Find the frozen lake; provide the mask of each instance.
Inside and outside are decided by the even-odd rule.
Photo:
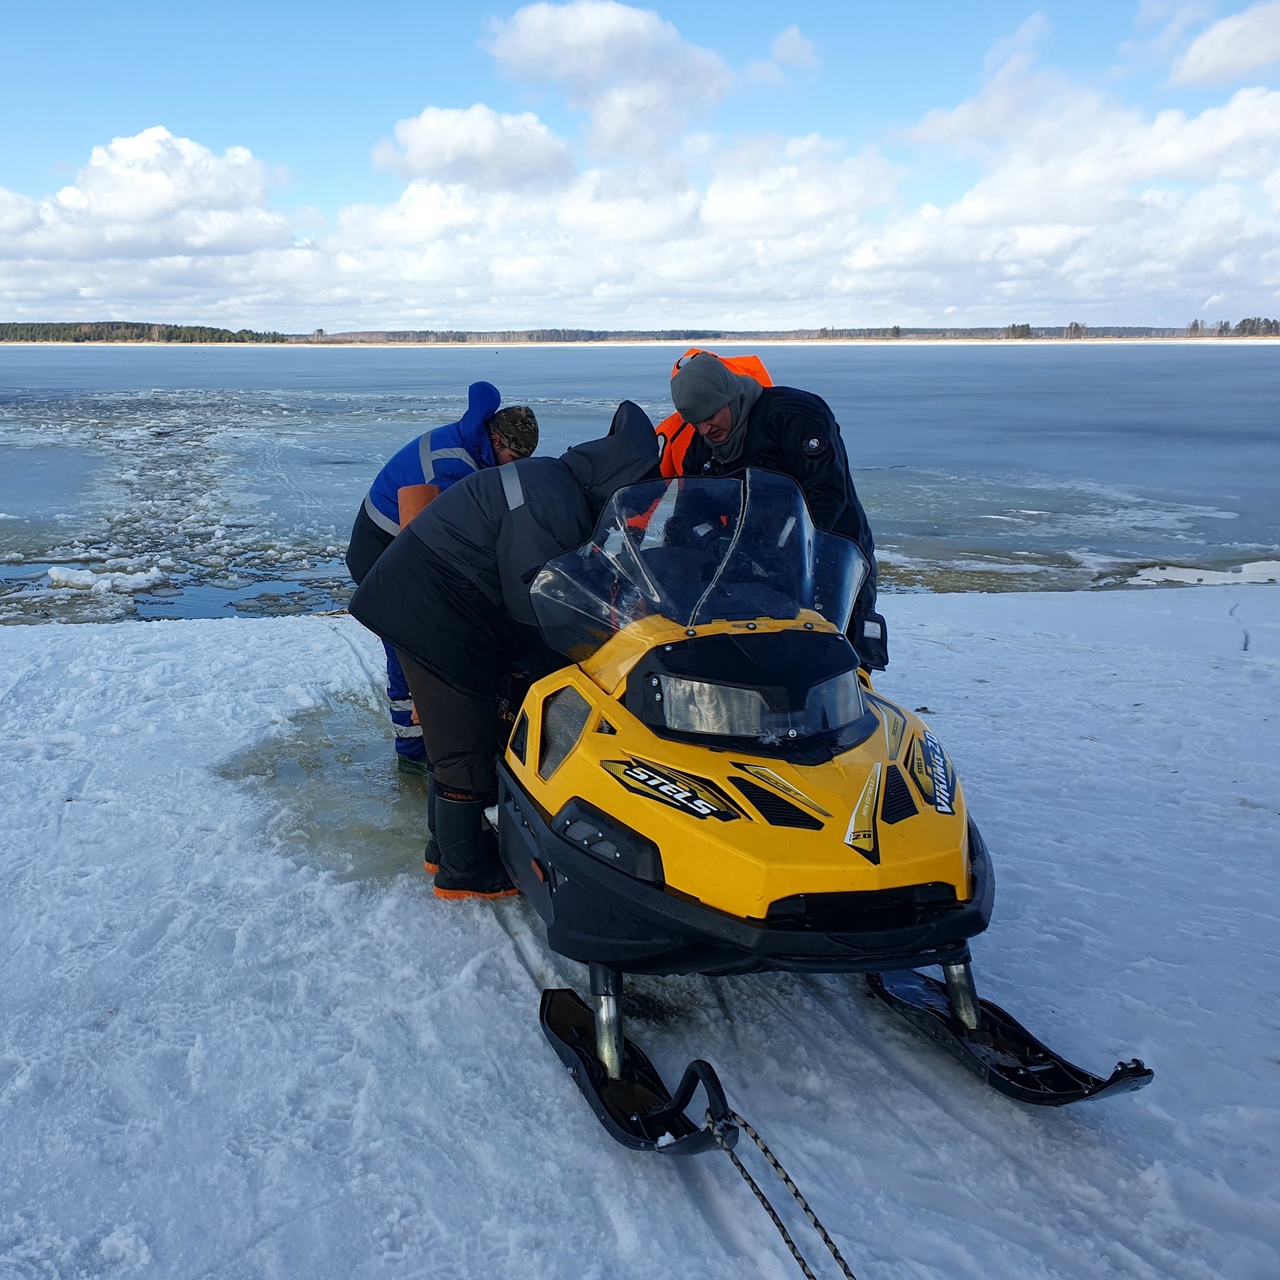
[[[341,558],[355,509],[379,465],[413,435],[460,415],[469,381],[494,381],[508,403],[531,403],[542,421],[544,454],[603,431],[619,399],[635,398],[657,419],[669,411],[666,377],[683,344],[666,347],[326,348],[0,347],[0,621],[309,612],[342,605],[349,587]],[[1280,346],[1204,342],[1199,344],[926,346],[757,346],[776,379],[820,393],[836,411],[877,540],[887,587],[943,590],[1078,589],[1229,574],[1267,579],[1280,556]]]

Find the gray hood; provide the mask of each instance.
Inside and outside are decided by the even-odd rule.
[[[652,472],[656,475],[659,460],[657,436],[651,419],[636,403],[625,401],[619,405],[607,436],[575,446],[562,455],[561,460],[583,491],[594,519],[617,489],[639,482]]]
[[[707,421],[726,406],[730,409],[731,429],[727,439],[717,444],[708,439],[707,443],[714,458],[723,464],[735,462],[741,454],[744,445],[748,416],[764,388],[755,378],[735,373],[711,352],[701,352],[680,364],[671,381],[671,394],[674,407],[684,422],[695,424]]]

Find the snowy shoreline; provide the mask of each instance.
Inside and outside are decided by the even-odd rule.
[[[5,348],[99,348],[252,349],[383,349],[392,348],[461,350],[499,346],[506,348],[577,348],[674,347],[697,345],[692,339],[613,339],[596,341],[539,341],[407,342],[323,341],[204,343],[140,341],[27,341],[2,343]],[[1280,338],[1265,336],[1232,337],[1184,336],[1177,337],[993,338],[837,338],[701,339],[717,347],[802,347],[887,346],[893,347],[950,345],[1031,347],[1050,345],[1064,345],[1082,348],[1104,345],[1280,345]]]
[[[420,795],[392,769],[382,710],[380,647],[349,617],[0,627],[0,1132],[0,1275],[206,1276],[693,1277],[788,1277],[793,1266],[727,1162],[708,1155],[691,1164],[630,1155],[608,1143],[540,1035],[536,1017],[538,983],[582,982],[578,967],[550,956],[525,905],[451,906],[433,900],[419,864]],[[1235,585],[1192,590],[886,597],[894,664],[876,686],[925,715],[948,749],[996,863],[997,913],[973,949],[981,989],[1062,1052],[1094,1070],[1140,1055],[1158,1074],[1144,1093],[1059,1112],[1030,1111],[989,1093],[842,977],[646,980],[633,1032],[668,1074],[704,1055],[801,1185],[860,1277],[1262,1280],[1280,1273],[1280,1092],[1274,993],[1280,947],[1280,587]]]

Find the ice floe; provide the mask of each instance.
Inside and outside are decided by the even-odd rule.
[[[46,576],[51,587],[58,587],[99,592],[109,591],[131,593],[148,590],[166,582],[166,574],[158,568],[134,573],[106,572],[96,573],[88,569],[80,570],[59,566],[51,567]]]

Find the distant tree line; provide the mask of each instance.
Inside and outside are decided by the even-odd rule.
[[[269,343],[346,344],[398,343],[415,344],[478,344],[635,341],[640,340],[698,343],[724,341],[924,339],[928,340],[1003,339],[1165,338],[1174,337],[1280,337],[1280,321],[1258,317],[1243,319],[1234,327],[1226,320],[1211,324],[1195,319],[1184,329],[1127,326],[1093,327],[1074,321],[1063,327],[1041,327],[1020,323],[998,328],[909,328],[896,325],[880,328],[835,328],[735,331],[719,329],[601,330],[563,328],[490,331],[446,330],[391,330],[327,333],[320,328],[306,334],[285,334],[274,331],[232,330],[208,326],[151,324],[119,321],[87,323],[0,323],[0,342]]]
[[[0,342],[143,342],[166,343],[268,343],[285,342],[285,336],[278,332],[261,332],[244,329],[236,331],[208,326],[166,325],[126,322],[72,323],[0,323]]]
[[[305,334],[287,335],[285,340],[292,343],[345,344],[402,343],[407,344],[479,344],[575,342],[611,342],[645,340],[699,343],[722,341],[825,340],[942,339],[1082,339],[1088,337],[1180,337],[1186,333],[1183,329],[1139,327],[1091,327],[1075,321],[1060,327],[1034,327],[1026,323],[995,328],[912,328],[896,325],[885,327],[732,331],[719,329],[628,330],[544,329],[486,331],[441,330],[384,330],[329,333],[321,329]]]
[[[1085,339],[1089,334],[1089,328],[1085,323],[1072,321],[1060,331],[1055,328],[1034,328],[1029,324],[1011,324],[999,335],[1011,339],[1052,338],[1060,337],[1070,340]],[[1134,331],[1134,335],[1155,336],[1160,331],[1148,330]]]
[[[1280,321],[1258,317],[1242,319],[1232,332],[1240,336],[1263,336],[1276,337],[1280,336]]]
[[[1229,321],[1222,320],[1214,324],[1194,319],[1188,326],[1186,332],[1191,337],[1209,336],[1224,337],[1228,336],[1241,337],[1280,337],[1280,321],[1259,317],[1241,319],[1233,328]]]
[[[435,343],[466,344],[597,342],[616,340],[648,340],[702,342],[730,339],[741,335],[722,330],[640,330],[618,331],[559,328],[491,331],[439,330],[418,331],[392,330],[328,333],[321,328],[304,335],[288,335],[285,340],[294,343],[341,344],[380,343],[431,344]],[[758,339],[766,336],[819,338],[839,335],[844,331],[816,330],[757,332],[750,335]]]

